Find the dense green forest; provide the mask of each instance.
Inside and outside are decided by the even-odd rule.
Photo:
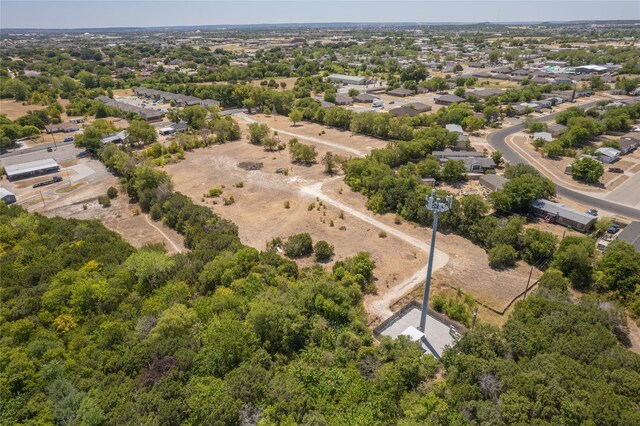
[[[352,280],[338,279],[317,268],[299,271],[294,263],[269,252],[260,252],[240,245],[232,229],[211,231],[219,244],[168,257],[155,245],[136,250],[98,222],[47,218],[0,203],[0,231],[2,283],[0,315],[0,423],[4,425],[65,424],[202,424],[225,425],[244,424],[360,425],[567,424],[629,425],[640,423],[640,357],[621,347],[625,331],[623,316],[613,305],[586,298],[577,304],[567,297],[565,279],[556,272],[548,271],[537,292],[518,305],[502,330],[480,324],[445,355],[441,365],[406,339],[374,341],[364,322],[361,293]]]

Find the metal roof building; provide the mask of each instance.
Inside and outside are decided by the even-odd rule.
[[[362,76],[353,76],[341,74],[332,74],[328,77],[330,81],[346,84],[364,85],[369,83],[369,78]]]
[[[583,232],[587,231],[593,226],[597,219],[597,217],[588,214],[577,210],[562,204],[543,199],[537,199],[532,204],[532,209],[535,214],[565,226],[569,226],[575,229]]]
[[[12,181],[55,172],[60,170],[59,164],[54,159],[50,158],[20,164],[4,166],[9,181]]]

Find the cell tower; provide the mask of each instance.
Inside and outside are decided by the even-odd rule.
[[[420,326],[420,331],[426,335],[426,322],[428,307],[428,303],[434,255],[436,239],[438,219],[439,214],[449,211],[452,206],[453,196],[448,195],[443,202],[440,198],[436,197],[436,190],[433,188],[431,195],[426,197],[426,209],[433,212],[434,216],[432,230],[432,234],[426,279],[421,315]]]

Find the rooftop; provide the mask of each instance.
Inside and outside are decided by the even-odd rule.
[[[640,252],[640,221],[633,221],[621,231],[617,238],[621,240],[625,241],[635,246],[635,248]]]
[[[533,207],[548,213],[561,216],[565,218],[581,224],[587,225],[596,219],[595,217],[562,204],[543,199],[537,199],[532,204]]]
[[[52,158],[38,160],[20,164],[10,165],[5,166],[5,171],[8,176],[19,174],[27,173],[44,169],[59,167],[58,163]]]

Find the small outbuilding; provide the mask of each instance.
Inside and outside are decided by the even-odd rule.
[[[4,202],[4,203],[8,205],[16,202],[16,198],[15,194],[4,188],[0,188],[0,200]]]
[[[505,183],[509,180],[501,175],[493,174],[486,174],[488,175],[483,175],[479,177],[479,183],[490,191],[493,192],[503,189]]]

